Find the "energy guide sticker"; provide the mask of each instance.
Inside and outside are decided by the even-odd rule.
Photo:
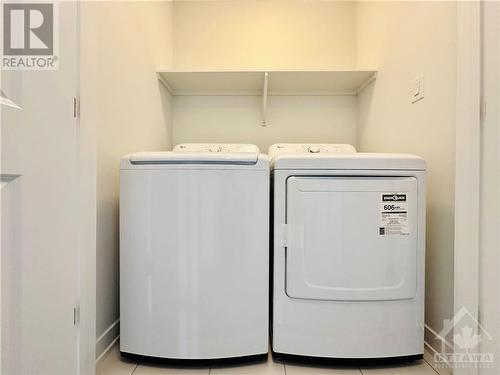
[[[381,193],[380,208],[380,220],[379,235],[409,235],[408,212],[408,208],[407,193]]]

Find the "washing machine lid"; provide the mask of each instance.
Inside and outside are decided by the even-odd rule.
[[[308,170],[375,170],[426,170],[426,161],[419,156],[408,154],[370,153],[319,153],[302,153],[274,155],[271,159],[271,165],[274,170],[299,170],[303,169]]]
[[[256,165],[259,160],[259,154],[250,152],[232,153],[199,152],[195,153],[191,152],[171,152],[142,152],[126,155],[122,160],[121,168],[123,169],[131,167],[150,166],[189,165],[189,164],[198,165]]]
[[[220,153],[260,153],[259,149],[256,145],[250,144],[240,144],[218,143],[182,143],[184,144],[179,144],[174,147],[173,151],[178,152],[187,152]]]

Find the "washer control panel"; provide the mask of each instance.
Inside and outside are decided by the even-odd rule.
[[[198,143],[183,143],[175,146],[173,150],[175,152],[205,153],[259,153],[259,150],[257,146],[250,144],[227,144],[219,143],[221,144]]]

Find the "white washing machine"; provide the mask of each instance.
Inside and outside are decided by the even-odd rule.
[[[129,154],[121,160],[120,183],[120,297],[121,322],[120,350],[125,357],[143,356],[187,360],[226,358],[245,356],[264,355],[268,352],[269,256],[269,164],[267,156],[260,153],[255,145],[188,145],[178,146],[186,152],[162,152]]]
[[[283,356],[290,355],[333,358],[378,358],[399,357],[420,358],[423,354],[424,314],[425,199],[425,161],[415,155],[354,153],[345,148],[326,145],[282,145],[272,145],[269,151],[272,172],[274,225],[272,344],[274,352]]]

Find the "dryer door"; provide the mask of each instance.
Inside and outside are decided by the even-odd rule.
[[[412,298],[416,295],[417,239],[417,179],[412,177],[297,177],[287,179],[286,264],[286,294],[293,298],[348,301],[395,300]]]

